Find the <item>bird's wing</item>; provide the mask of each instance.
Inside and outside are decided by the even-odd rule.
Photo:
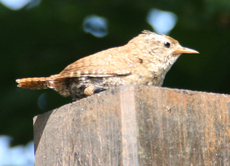
[[[53,76],[60,78],[70,78],[83,76],[98,77],[106,77],[118,75],[128,75],[132,73],[133,68],[137,67],[138,63],[137,62],[138,60],[132,55],[131,51],[127,50],[124,50],[123,47],[115,47],[117,48],[113,48],[103,51],[97,53],[86,57],[79,60],[67,66],[63,71],[58,74]]]

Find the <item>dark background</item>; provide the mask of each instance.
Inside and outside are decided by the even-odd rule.
[[[1,92],[0,99],[1,103],[0,108],[0,135],[8,135],[13,136],[12,145],[24,144],[33,139],[33,125],[32,118],[36,115],[41,114],[47,111],[61,106],[72,101],[71,98],[64,98],[52,90],[45,90],[35,91],[17,88],[15,79],[27,77],[47,76],[58,73],[62,70],[69,64],[80,58],[111,47],[118,46],[126,44],[129,40],[145,29],[153,31],[152,27],[146,22],[146,18],[149,11],[153,8],[172,12],[177,15],[178,20],[175,26],[172,30],[169,35],[178,40],[183,45],[197,50],[201,53],[198,55],[182,55],[172,68],[167,75],[163,86],[167,87],[230,94],[230,88],[229,84],[230,78],[230,1],[226,0],[221,0],[217,1],[211,0],[160,0],[156,1],[152,0],[133,1],[115,0],[54,0],[41,1],[39,5],[31,7],[27,6],[20,10],[15,11],[8,9],[0,4],[0,55],[1,77],[0,82]],[[107,18],[108,24],[108,34],[104,37],[99,38],[85,32],[83,28],[84,19],[88,16],[92,14]]]

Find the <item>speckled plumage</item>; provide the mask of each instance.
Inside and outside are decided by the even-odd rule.
[[[166,74],[181,53],[198,53],[197,51],[180,46],[179,42],[169,36],[161,35],[148,31],[143,31],[141,34],[129,41],[126,45],[118,47],[111,48],[80,59],[69,65],[60,73],[49,77],[25,78],[16,80],[18,87],[33,89],[44,89],[49,88],[53,89],[63,96],[71,96],[75,99],[79,99],[107,89],[113,88],[118,86],[134,84],[139,85],[149,85],[162,86]]]

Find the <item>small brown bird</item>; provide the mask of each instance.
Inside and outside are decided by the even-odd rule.
[[[63,71],[58,74],[47,77],[27,78],[17,79],[18,87],[32,89],[44,89],[49,88],[53,89],[63,96],[72,96],[73,99],[78,99],[112,88],[123,85],[149,85],[162,86],[166,74],[177,59],[182,53],[198,54],[200,52],[188,48],[182,47],[177,40],[165,35],[159,35],[151,31],[144,30],[141,34],[129,41],[126,45],[108,49],[80,59],[66,67]]]

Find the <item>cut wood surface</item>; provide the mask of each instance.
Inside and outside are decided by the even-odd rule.
[[[230,111],[230,95],[219,94],[173,89],[150,86],[123,86],[110,91],[106,91],[84,99],[68,104],[56,109],[34,117],[35,166],[65,165],[68,166],[73,165],[112,166],[125,165],[123,166],[170,165],[230,165],[230,123],[229,119]]]

